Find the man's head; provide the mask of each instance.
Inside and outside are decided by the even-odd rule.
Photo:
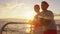
[[[39,5],[35,4],[37,5],[34,5],[34,9],[36,13],[39,13],[40,8]]]
[[[46,1],[42,1],[41,4],[42,11],[43,10],[48,10],[46,9],[50,6],[49,5]]]

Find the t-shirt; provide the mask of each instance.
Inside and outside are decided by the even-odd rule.
[[[48,11],[44,13],[44,11],[43,11],[39,14],[45,19],[51,20],[48,26],[44,26],[46,30],[56,30],[57,29],[56,26],[54,19],[54,16],[52,12],[48,10],[46,10]],[[45,21],[44,23],[46,23]]]

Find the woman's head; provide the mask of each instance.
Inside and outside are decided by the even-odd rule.
[[[41,4],[42,11],[43,10],[48,10],[46,9],[50,6],[49,5],[46,1],[42,1]]]
[[[39,13],[40,8],[38,4],[36,4],[35,6],[34,4],[34,9],[36,13]]]

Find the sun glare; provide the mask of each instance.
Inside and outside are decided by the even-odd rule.
[[[30,12],[26,12],[24,16],[25,16],[25,18],[29,20],[33,20],[35,13],[28,11]]]
[[[26,30],[27,33],[30,33],[31,29],[30,30],[31,25],[27,24],[26,27],[28,27]]]
[[[26,31],[26,33],[30,33],[30,28],[27,28]]]

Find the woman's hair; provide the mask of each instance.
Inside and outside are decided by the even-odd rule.
[[[49,4],[45,1],[42,1],[42,3],[45,3],[49,8]]]
[[[37,4],[33,6],[35,7],[34,8],[35,12],[39,12],[40,8],[41,7]]]
[[[34,9],[36,7],[40,8],[40,7],[37,3],[35,6],[34,4]]]

